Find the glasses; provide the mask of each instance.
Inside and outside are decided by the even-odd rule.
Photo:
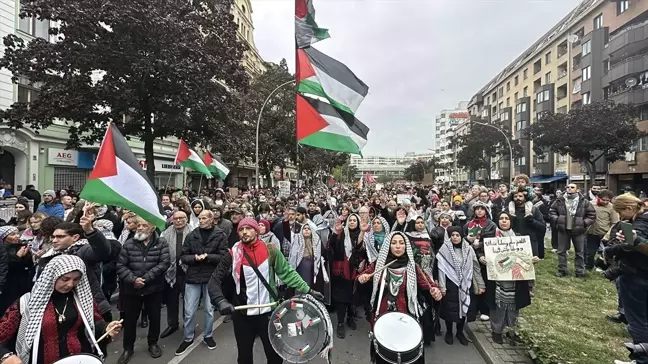
[[[578,187],[576,186],[567,186],[568,189],[575,189]]]

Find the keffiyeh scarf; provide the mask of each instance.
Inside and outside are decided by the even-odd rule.
[[[55,283],[58,278],[65,274],[75,271],[81,272],[81,278],[74,291],[75,304],[86,329],[86,335],[90,343],[94,345],[99,355],[103,355],[95,339],[94,314],[94,300],[86,273],[86,266],[82,259],[73,255],[61,255],[52,259],[48,264],[30,292],[21,297],[21,304],[26,303],[26,307],[21,307],[21,318],[16,345],[16,351],[22,362],[26,364],[38,364],[38,354],[43,315],[54,291]]]
[[[516,281],[496,281],[495,290],[495,302],[498,307],[503,308],[510,310],[515,310],[516,308],[515,300],[516,286]],[[502,230],[497,227],[496,234],[497,237],[515,237],[516,233],[512,229],[506,230]]]
[[[460,311],[459,309],[460,318],[466,316],[471,302],[470,293],[470,289],[472,284],[473,272],[473,263],[476,258],[475,253],[467,241],[462,240],[461,247],[462,255],[462,259],[458,258],[454,250],[454,245],[450,242],[444,242],[436,256],[438,263],[438,268],[445,274],[446,278],[451,280],[458,288]]]
[[[176,284],[177,270],[176,258],[177,254],[176,248],[177,244],[177,229],[173,226],[169,226],[165,231],[161,233],[161,237],[165,238],[168,244],[171,264],[165,274],[165,279],[170,286],[172,287]],[[183,241],[192,230],[187,223],[183,230]],[[180,265],[182,269],[186,272],[188,267],[181,263]]]
[[[392,239],[394,235],[401,235],[405,241],[406,251],[408,258],[406,273],[406,285],[408,312],[418,318],[423,313],[417,301],[417,284],[416,265],[414,261],[414,254],[410,243],[406,235],[401,232],[392,232],[385,238],[385,242],[382,246],[376,261],[374,272],[380,271],[385,266],[387,257],[389,253]],[[385,277],[389,268],[379,274],[374,274],[373,279],[373,287],[370,304],[375,304],[376,294],[379,292],[381,285],[385,283]],[[376,312],[382,303],[378,302],[378,307],[375,308]]]
[[[324,259],[322,256],[322,244],[319,236],[316,232],[317,227],[309,219],[306,224],[302,226],[300,232],[295,235],[295,240],[292,245],[288,259],[289,264],[295,269],[297,268],[303,259],[305,247],[305,238],[303,234],[303,230],[306,225],[311,229],[311,239],[313,252],[314,274],[314,282],[315,282],[319,273],[320,267],[323,269],[323,274],[325,282],[328,282],[328,275],[323,265]]]
[[[347,219],[347,223],[345,224],[344,231],[344,244],[345,252],[347,259],[350,259],[352,255],[353,249],[353,244],[351,240],[351,236],[352,232],[349,228],[348,225],[348,218]],[[348,217],[355,216],[356,217],[358,224],[358,225],[355,231],[360,232],[360,222],[361,220],[358,214],[352,214]],[[359,243],[357,240],[355,244]]]
[[[390,228],[386,219],[381,216],[376,216],[372,221],[372,225],[374,221],[379,220],[382,225],[382,231],[379,233],[375,233],[372,226],[370,226],[369,232],[365,233],[363,238],[369,261],[369,263],[373,263],[378,257],[379,251],[386,240],[386,236],[390,233]]]

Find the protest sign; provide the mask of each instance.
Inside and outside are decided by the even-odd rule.
[[[513,237],[505,237],[487,238],[483,240],[487,269],[487,275],[489,280],[502,281],[535,280],[535,274],[531,242],[529,236],[517,236]]]

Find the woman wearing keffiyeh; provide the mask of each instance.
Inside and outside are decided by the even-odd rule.
[[[463,238],[461,228],[457,227],[451,227],[447,229],[451,242],[445,242],[437,254],[437,259],[439,272],[438,282],[444,297],[441,303],[440,317],[445,320],[447,330],[444,341],[449,345],[453,345],[453,323],[456,323],[457,332],[456,336],[461,344],[467,346],[468,342],[463,331],[466,321],[474,321],[476,310],[474,303],[475,294],[482,295],[485,291],[485,286],[477,258],[472,248]]]
[[[307,223],[302,226],[300,232],[296,234],[296,238],[292,245],[288,260],[289,263],[310,287],[320,292],[325,292],[324,285],[329,283],[329,278],[324,261],[323,247],[319,236],[316,232],[317,228],[309,219]]]
[[[105,323],[94,304],[93,297],[87,278],[85,265],[81,258],[70,255],[61,255],[52,259],[37,281],[31,292],[24,295],[7,310],[0,324],[0,355],[4,363],[9,364],[21,363],[28,364],[51,364],[62,358],[79,353],[89,353],[103,356],[102,350],[96,339],[108,331],[110,337],[115,337],[122,325],[118,322]]]
[[[390,233],[389,223],[383,217],[379,216],[374,218],[373,218],[371,226],[368,232],[364,233],[364,243],[367,250],[368,257],[370,262],[375,262],[378,256],[378,252],[380,251],[386,236]]]
[[[410,314],[419,320],[424,311],[419,305],[417,297],[419,292],[429,292],[433,299],[441,300],[441,292],[438,288],[415,263],[412,247],[406,235],[401,232],[395,232],[388,235],[385,239],[376,262],[371,265],[358,279],[361,284],[369,281],[373,272],[381,272],[373,276],[373,288],[371,297],[372,309],[372,318],[371,323],[372,327],[378,317],[385,312],[394,311]],[[372,344],[371,351],[372,362],[385,363],[380,357],[375,355],[375,350]],[[413,364],[425,363],[424,355]],[[385,265],[394,261],[387,269],[382,270]]]

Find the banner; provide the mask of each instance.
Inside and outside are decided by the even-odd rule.
[[[489,280],[502,281],[535,280],[535,274],[531,242],[529,236],[518,236],[514,237],[506,237],[484,238],[484,247],[487,270],[487,275]]]
[[[277,181],[277,185],[279,190],[278,192],[278,196],[281,197],[286,197],[286,198],[290,196],[291,186],[290,181]]]

